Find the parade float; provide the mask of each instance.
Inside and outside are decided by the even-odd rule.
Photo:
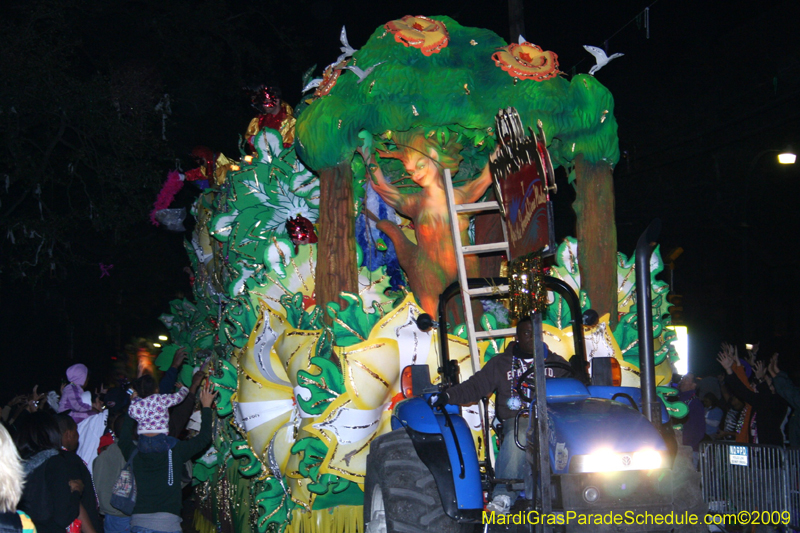
[[[423,333],[414,318],[427,311],[445,286],[455,280],[451,237],[428,190],[447,168],[455,185],[471,198],[493,194],[486,180],[487,161],[497,142],[494,117],[498,110],[514,105],[526,125],[542,124],[555,167],[563,167],[576,192],[577,238],[567,238],[544,263],[548,274],[562,279],[579,294],[583,310],[596,309],[601,319],[585,331],[588,357],[616,357],[623,370],[623,384],[639,382],[634,261],[616,250],[612,170],[619,157],[612,95],[591,74],[568,77],[558,70],[557,55],[527,41],[508,44],[490,30],[464,27],[448,17],[405,17],[380,26],[358,51],[350,47],[342,30],[342,54],[315,80],[305,80],[307,93],[294,111],[263,86],[254,97],[259,113],[242,139],[240,154],[233,159],[206,149],[197,151],[198,169],[169,179],[157,203],[154,220],[164,220],[178,180],[199,183],[202,191],[191,211],[196,225],[185,246],[191,263],[193,299],[172,301],[170,313],[162,317],[172,336],[164,354],[183,346],[190,353],[180,379],[188,384],[192,370],[206,362],[219,392],[213,447],[193,467],[199,505],[194,524],[201,531],[361,532],[365,467],[371,441],[388,430],[392,407],[401,398],[399,376],[407,364],[428,364],[436,380],[438,334],[448,334],[450,358],[458,359],[462,380],[472,375],[465,330],[456,312],[450,327]],[[659,390],[667,398],[674,354],[665,283],[654,278],[664,268],[657,249],[651,260],[655,352]],[[551,351],[570,358],[571,314],[558,295],[549,294],[544,336]],[[512,321],[502,299],[483,301],[480,323],[484,329],[508,327]],[[499,232],[499,223],[462,220],[463,242],[479,242]],[[475,275],[496,276],[509,267],[499,260],[489,266],[470,264]],[[480,343],[483,361],[504,350],[504,340]],[[478,413],[464,412],[480,439]],[[669,403],[675,417],[686,412]]]

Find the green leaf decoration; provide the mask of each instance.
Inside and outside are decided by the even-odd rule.
[[[323,357],[313,357],[310,362],[320,370],[316,375],[304,370],[297,371],[297,380],[298,386],[306,390],[308,394],[299,393],[295,396],[299,406],[304,412],[314,415],[321,415],[332,401],[345,391],[342,372],[338,365]]]
[[[276,531],[284,532],[289,523],[291,510],[297,506],[288,496],[283,488],[286,483],[285,477],[282,485],[280,481],[273,477],[261,482],[262,491],[256,493],[255,500],[259,510],[257,522],[257,529],[259,533],[266,533],[270,528],[270,526],[276,527]]]
[[[343,505],[363,505],[363,492],[355,482],[329,474],[319,475],[319,467],[328,450],[327,446],[317,437],[306,437],[296,442],[290,451],[294,454],[301,454],[302,458],[298,469],[299,473],[313,482],[307,485],[309,491],[317,495],[314,501],[313,509],[323,509]]]
[[[667,411],[672,418],[679,419],[686,417],[688,415],[689,409],[686,403],[678,399],[678,391],[671,387],[658,386],[656,390],[658,396],[663,401]]]
[[[228,302],[222,316],[222,322],[220,330],[224,334],[220,339],[223,343],[226,341],[238,348],[244,347],[247,343],[250,333],[255,325],[257,318],[257,314],[251,302],[249,295],[241,295]]]
[[[233,457],[240,460],[238,471],[243,477],[252,477],[268,471],[261,462],[245,440],[239,440],[231,443],[231,453]]]
[[[280,302],[286,311],[287,315],[287,319],[292,326],[297,329],[310,330],[322,329],[324,327],[321,322],[322,312],[317,305],[312,313],[305,312],[302,293],[298,292],[292,295],[285,295],[280,298]]]
[[[169,369],[173,361],[175,354],[180,347],[179,345],[172,343],[162,347],[160,354],[155,359],[154,363],[157,368],[163,372]]]
[[[192,375],[193,377],[194,368],[192,365],[184,363],[181,367],[178,373],[177,381],[183,385],[188,387],[191,383]]]
[[[192,474],[194,480],[193,484],[203,483],[209,480],[213,475],[220,461],[218,452],[213,446],[203,454],[193,465]]]
[[[621,319],[613,333],[623,355],[623,359],[639,367],[639,351],[638,328],[637,306],[634,304],[629,311]],[[660,364],[670,355],[674,356],[674,346],[669,342],[663,342],[667,339],[674,340],[675,333],[666,329],[664,319],[653,316],[653,338],[661,340],[661,346],[654,355],[654,363],[656,366]]]
[[[317,437],[306,437],[299,440],[291,447],[291,454],[298,454],[302,455],[298,470],[301,475],[312,480],[316,483],[319,477],[319,468],[328,451],[328,447]],[[311,490],[311,485],[308,489]]]
[[[218,394],[216,402],[216,407],[218,416],[223,417],[230,415],[232,412],[232,405],[231,398],[237,387],[237,369],[230,362],[223,359],[219,363],[219,371],[217,375],[211,375],[209,379],[216,387]]]
[[[314,500],[312,510],[327,509],[343,505],[362,506],[364,501],[364,494],[358,484],[346,479],[329,474],[320,476],[320,482],[315,486],[325,487],[326,491],[318,492],[309,485],[309,490],[318,495]]]
[[[371,330],[384,314],[378,309],[371,313],[364,312],[363,303],[358,295],[342,292],[339,296],[344,300],[349,302],[345,309],[341,309],[340,305],[334,302],[328,303],[326,307],[328,314],[333,320],[333,332],[338,346],[348,346],[362,342],[368,338]]]

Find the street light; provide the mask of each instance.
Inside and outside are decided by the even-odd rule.
[[[791,164],[795,164],[796,159],[796,155],[790,147],[786,147],[788,148],[782,152],[778,154],[778,163],[785,165]]]
[[[750,309],[751,282],[750,277],[749,256],[750,236],[748,231],[750,227],[748,222],[750,203],[750,183],[755,178],[757,165],[763,156],[770,153],[777,154],[777,162],[783,165],[795,164],[796,156],[788,146],[786,150],[770,149],[764,149],[753,157],[743,183],[742,208],[740,227],[742,228],[742,257],[741,261],[742,273],[741,288],[742,292],[741,299],[741,319],[743,320],[742,329],[747,338],[752,338],[753,328],[748,316]]]
[[[158,339],[162,341],[167,341],[168,339],[169,338],[165,335],[160,335],[159,334]]]

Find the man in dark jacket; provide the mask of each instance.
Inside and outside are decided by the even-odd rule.
[[[490,359],[483,368],[463,383],[453,386],[442,393],[431,397],[431,404],[437,406],[446,404],[465,405],[477,402],[482,398],[495,393],[495,410],[497,418],[503,421],[504,438],[495,464],[495,474],[498,479],[519,479],[527,466],[525,451],[519,450],[514,441],[514,419],[519,411],[525,407],[517,392],[519,377],[533,365],[533,329],[531,319],[526,317],[517,324],[516,335],[517,342],[511,343],[505,352]],[[519,493],[507,489],[505,484],[495,486],[492,502],[487,506],[488,510],[500,513],[508,513],[512,504],[516,501]],[[547,368],[547,377],[564,377],[570,374],[569,370],[558,368]],[[552,352],[544,361],[568,364],[566,360]],[[525,446],[525,434],[520,431],[519,440]]]
[[[78,448],[79,438],[78,428],[73,418],[65,413],[59,413],[56,417],[61,435],[61,447],[65,457],[80,474],[80,478],[83,484],[84,488],[81,494],[81,512],[79,517],[82,521],[89,520],[94,531],[99,532],[103,531],[102,524],[97,507],[97,500],[91,476],[87,466],[76,452]],[[83,530],[89,530],[83,524]]]

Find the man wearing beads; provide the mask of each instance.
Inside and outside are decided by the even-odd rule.
[[[514,419],[519,411],[525,407],[517,391],[520,376],[533,365],[533,329],[531,319],[525,316],[516,326],[516,342],[511,343],[505,352],[490,359],[483,368],[463,383],[454,386],[439,394],[434,394],[430,400],[432,406],[442,406],[446,404],[465,405],[475,403],[495,392],[495,410],[497,418],[503,421],[503,442],[496,460],[495,471],[497,479],[518,479],[527,466],[525,451],[519,450],[514,441]],[[510,490],[504,484],[495,486],[492,502],[487,505],[487,510],[507,514],[518,497],[518,492]],[[570,374],[568,370],[557,368],[546,368],[546,377],[563,377]],[[545,358],[546,362],[557,362],[568,364],[566,360],[556,354],[551,353]],[[520,432],[519,439],[523,447],[525,443],[524,432]]]

